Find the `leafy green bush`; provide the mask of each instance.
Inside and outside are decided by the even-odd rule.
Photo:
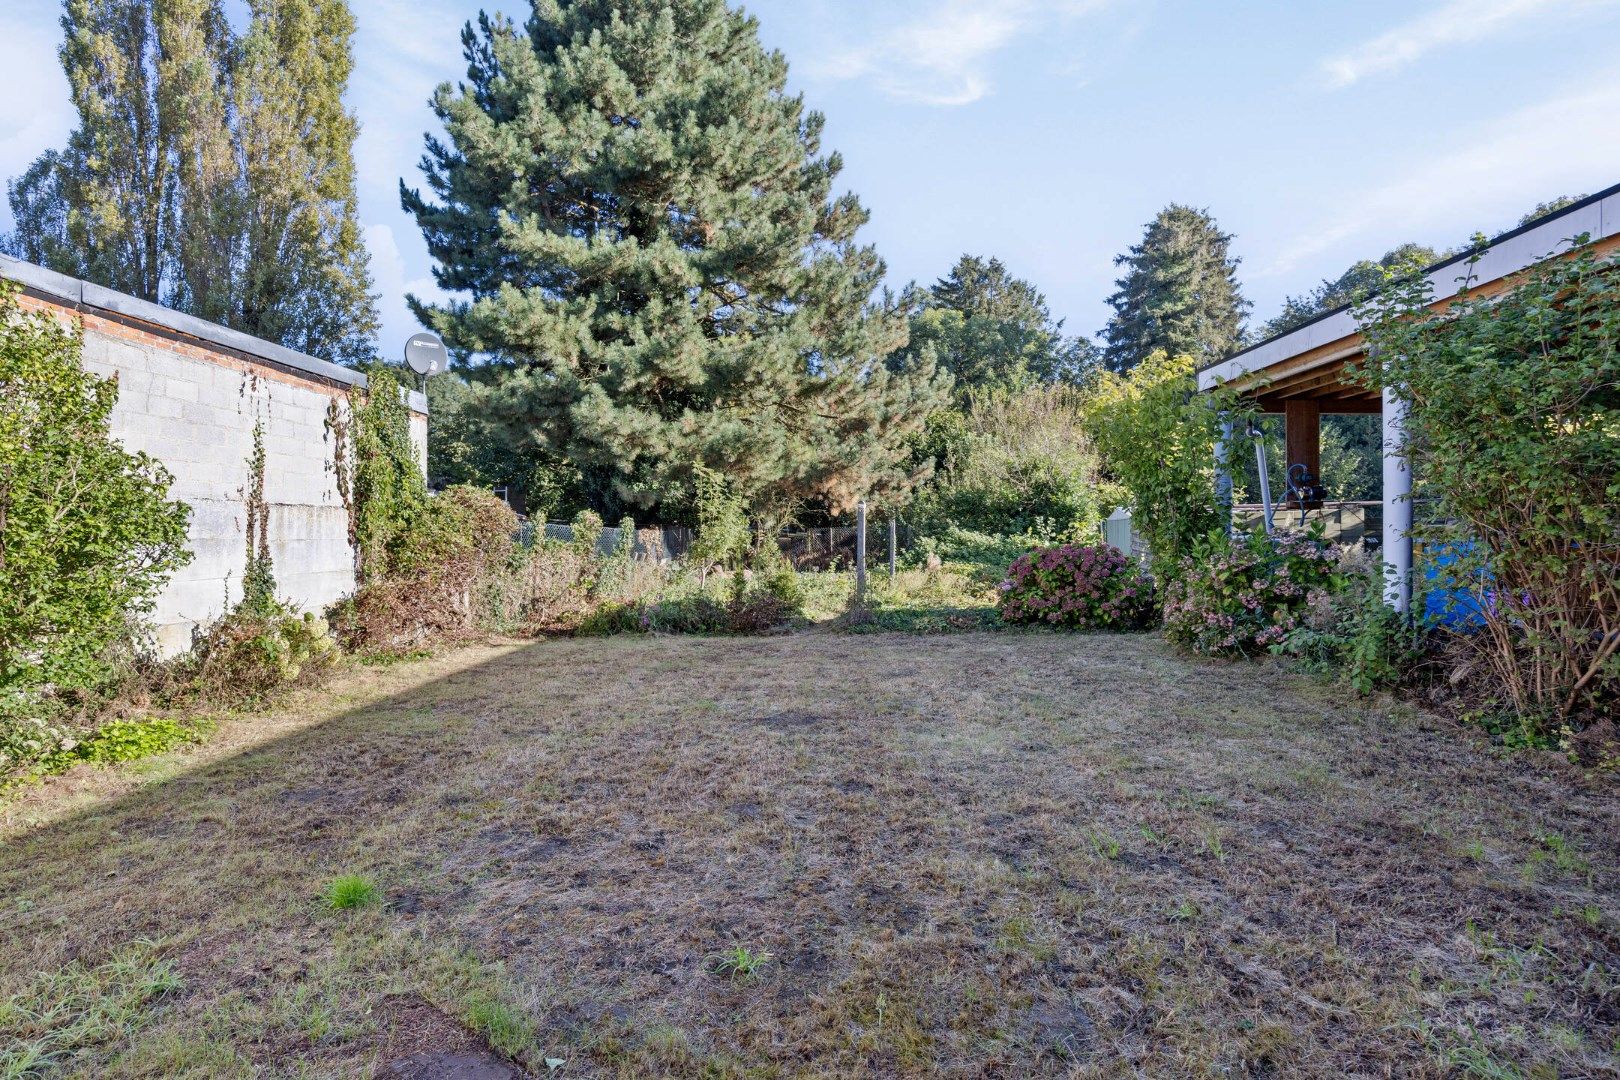
[[[1100,519],[1097,457],[1081,425],[1080,391],[1068,386],[1042,386],[1015,390],[989,388],[969,395],[963,407],[931,414],[926,429],[914,441],[914,457],[920,465],[932,459],[936,473],[920,489],[906,510],[908,520],[924,535],[940,535],[952,527],[988,534],[1024,534],[1044,525],[1062,534],[1092,530]]]
[[[37,703],[27,700],[13,700],[8,710],[0,706],[0,786],[12,778],[29,775],[43,775],[42,763],[70,754],[79,745],[80,735],[72,727],[41,715]]]
[[[667,592],[632,601],[603,603],[583,618],[578,633],[589,635],[608,635],[622,633],[712,634],[742,635],[768,633],[803,617],[800,608],[782,596],[786,586],[773,575],[750,582],[740,570],[723,585],[724,597],[714,595],[714,587],[690,582],[678,583]]]
[[[929,568],[901,570],[893,581],[885,574],[876,575],[869,586],[864,605],[847,611],[842,625],[851,632],[899,632],[929,634],[1000,628],[1001,622],[996,611],[996,593],[980,567],[963,570],[958,563]]]
[[[1128,494],[1135,526],[1147,542],[1156,577],[1162,581],[1173,575],[1182,560],[1210,535],[1227,525],[1214,499],[1214,451],[1223,413],[1233,406],[1226,393],[1198,394],[1193,357],[1154,353],[1124,376],[1103,372],[1085,413],[1086,429],[1102,456],[1104,471],[1118,481]]]
[[[95,689],[108,679],[143,615],[170,574],[190,560],[185,545],[189,508],[166,500],[171,476],[148,455],[127,453],[109,434],[109,416],[119,395],[117,382],[82,370],[80,333],[47,314],[21,311],[13,283],[0,282],[0,697],[30,696],[38,713],[49,699]]]
[[[148,757],[200,740],[213,729],[210,721],[198,717],[184,720],[167,717],[139,719],[115,719],[82,736],[65,727],[57,727],[38,720],[19,720],[0,728],[0,788],[58,775],[80,764],[91,764],[103,767]]]
[[[1006,580],[1001,583],[999,605],[1002,618],[1009,623],[1036,623],[1072,629],[1140,630],[1154,623],[1158,612],[1152,581],[1134,560],[1109,544],[1086,545],[1067,545],[1028,552],[1012,563]]]
[[[1313,534],[1279,533],[1273,538],[1260,531],[1229,546],[1222,537],[1206,540],[1181,562],[1164,590],[1164,621],[1167,638],[1175,643],[1206,655],[1246,656],[1258,654],[1285,640],[1301,623],[1307,599],[1314,591],[1337,592],[1340,586],[1336,558],[1332,550]]]
[[[977,532],[952,525],[935,536],[921,537],[907,555],[907,563],[914,565],[926,565],[932,556],[942,563],[964,564],[979,570],[988,578],[998,581],[1004,578],[1008,567],[1031,547],[1033,539],[1031,535],[1001,535]],[[1040,540],[1050,541],[1054,537],[1044,536]]]
[[[725,477],[713,470],[700,465],[694,468],[694,508],[697,521],[696,537],[686,557],[703,572],[712,566],[728,567],[739,562],[746,554],[749,542],[749,529],[745,505]]]
[[[1449,304],[1438,307],[1427,277],[1398,279],[1360,309],[1371,357],[1352,374],[1368,388],[1388,388],[1409,406],[1406,443],[1433,509],[1413,529],[1419,540],[1469,554],[1452,569],[1460,578],[1474,571],[1493,583],[1478,613],[1484,626],[1461,639],[1467,667],[1491,672],[1482,707],[1508,710],[1540,735],[1574,732],[1613,716],[1620,705],[1620,320],[1620,258],[1586,250],[1530,268],[1504,293],[1481,294],[1466,285]]]
[[[1346,549],[1340,556],[1333,589],[1315,589],[1308,594],[1297,625],[1269,648],[1275,653],[1295,658],[1317,672],[1330,676],[1364,695],[1399,684],[1425,656],[1426,627],[1413,623],[1387,605],[1383,598],[1384,584],[1380,567],[1353,549]]]

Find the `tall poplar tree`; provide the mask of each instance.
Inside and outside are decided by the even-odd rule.
[[[1124,276],[1116,281],[1117,291],[1107,299],[1115,312],[1104,331],[1106,366],[1114,372],[1125,372],[1156,351],[1191,356],[1201,365],[1223,358],[1241,346],[1245,317],[1251,305],[1242,297],[1235,275],[1239,260],[1229,254],[1231,235],[1222,232],[1208,212],[1174,203],[1160,212],[1146,227],[1143,241],[1115,259],[1115,264],[1126,268]]]
[[[343,0],[250,0],[247,33],[234,35],[219,0],[66,0],[60,55],[80,120],[64,149],[43,154],[8,190],[17,227],[3,246],[22,258],[339,362],[369,359],[377,321],[356,210],[352,145],[358,126],[340,102],[352,65],[349,44],[355,26]]]
[[[360,126],[341,100],[354,66],[350,44],[356,24],[345,0],[250,0],[250,24],[239,45],[233,91],[241,163],[240,257],[230,315],[234,325],[299,350],[352,364],[371,358],[378,323],[358,211],[352,148]]]
[[[486,413],[523,443],[571,462],[601,510],[643,506],[668,519],[687,515],[698,466],[720,472],[759,517],[780,519],[801,505],[840,513],[861,496],[896,499],[918,478],[903,467],[904,442],[944,394],[928,362],[891,372],[883,360],[907,341],[904,311],[888,298],[872,301],[885,265],[855,234],[868,218],[854,194],[832,195],[842,160],[821,150],[822,117],[786,91],[787,62],[759,44],[756,21],[716,0],[534,0],[526,26],[482,15],[462,32],[468,80],[439,88],[433,102],[449,141],[429,137],[423,164],[431,196],[401,185],[402,202],[424,229],[440,286],[463,297],[440,307],[412,301],[416,312],[464,358],[477,353],[500,370],[483,397]]]

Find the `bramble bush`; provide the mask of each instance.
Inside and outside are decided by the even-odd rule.
[[[347,647],[370,653],[400,654],[512,625],[522,619],[523,554],[516,545],[517,517],[508,506],[489,491],[458,485],[422,499],[373,550],[385,552],[385,557],[374,561],[357,593],[332,611],[338,635]]]
[[[1489,671],[1488,680],[1473,693],[1483,712],[1510,712],[1520,726],[1578,750],[1583,728],[1612,727],[1620,693],[1620,287],[1620,259],[1581,251],[1527,269],[1509,292],[1485,295],[1465,287],[1439,311],[1425,276],[1396,280],[1356,311],[1373,351],[1351,375],[1369,388],[1389,387],[1408,404],[1407,448],[1432,509],[1413,529],[1418,540],[1459,554],[1453,576],[1491,582],[1478,604],[1481,627],[1459,635],[1455,645],[1465,653],[1456,673]]]
[[[327,621],[310,612],[300,613],[272,598],[247,601],[195,634],[191,650],[169,662],[157,675],[161,677],[160,697],[172,704],[200,704],[221,707],[235,707],[263,700],[274,691],[301,681],[312,681],[327,671],[338,660],[339,652]]]
[[[1422,621],[1413,623],[1385,603],[1382,564],[1356,547],[1340,548],[1333,589],[1314,589],[1308,594],[1297,624],[1270,648],[1273,653],[1293,658],[1315,673],[1328,676],[1362,694],[1400,684],[1424,659],[1427,628]]]
[[[1035,550],[1015,559],[1000,587],[999,606],[1003,620],[1012,623],[1035,623],[1074,629],[1140,630],[1153,624],[1158,612],[1153,582],[1129,556],[1108,544],[1090,545],[1066,545]]]
[[[1164,626],[1168,640],[1206,656],[1253,656],[1285,640],[1301,624],[1308,598],[1315,592],[1334,593],[1341,587],[1336,554],[1314,534],[1281,532],[1272,537],[1260,532],[1231,542],[1218,533],[1198,543],[1182,561],[1164,588]]]

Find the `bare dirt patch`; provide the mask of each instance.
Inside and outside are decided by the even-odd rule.
[[[1150,637],[967,634],[932,638],[814,633],[766,640],[596,639],[484,648],[356,677],[259,720],[231,720],[215,744],[168,759],[153,773],[73,776],[11,808],[0,864],[0,995],[37,994],[39,975],[97,963],[139,938],[174,960],[180,983],[140,1005],[141,1022],[57,1058],[49,1068],[83,1076],[383,1075],[456,1057],[561,1076],[1037,1075],[1596,1076],[1620,1069],[1620,811],[1614,792],[1493,756],[1415,713],[1371,708],[1267,666],[1187,663]],[[379,903],[333,913],[318,901],[326,880],[350,872],[377,883]]]

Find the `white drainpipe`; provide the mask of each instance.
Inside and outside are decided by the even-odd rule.
[[[1413,546],[1411,536],[1413,509],[1411,500],[1412,474],[1406,448],[1406,427],[1407,405],[1394,394],[1391,388],[1385,387],[1382,392],[1383,448],[1383,530],[1382,555],[1384,567],[1386,603],[1402,614],[1411,611]]]

